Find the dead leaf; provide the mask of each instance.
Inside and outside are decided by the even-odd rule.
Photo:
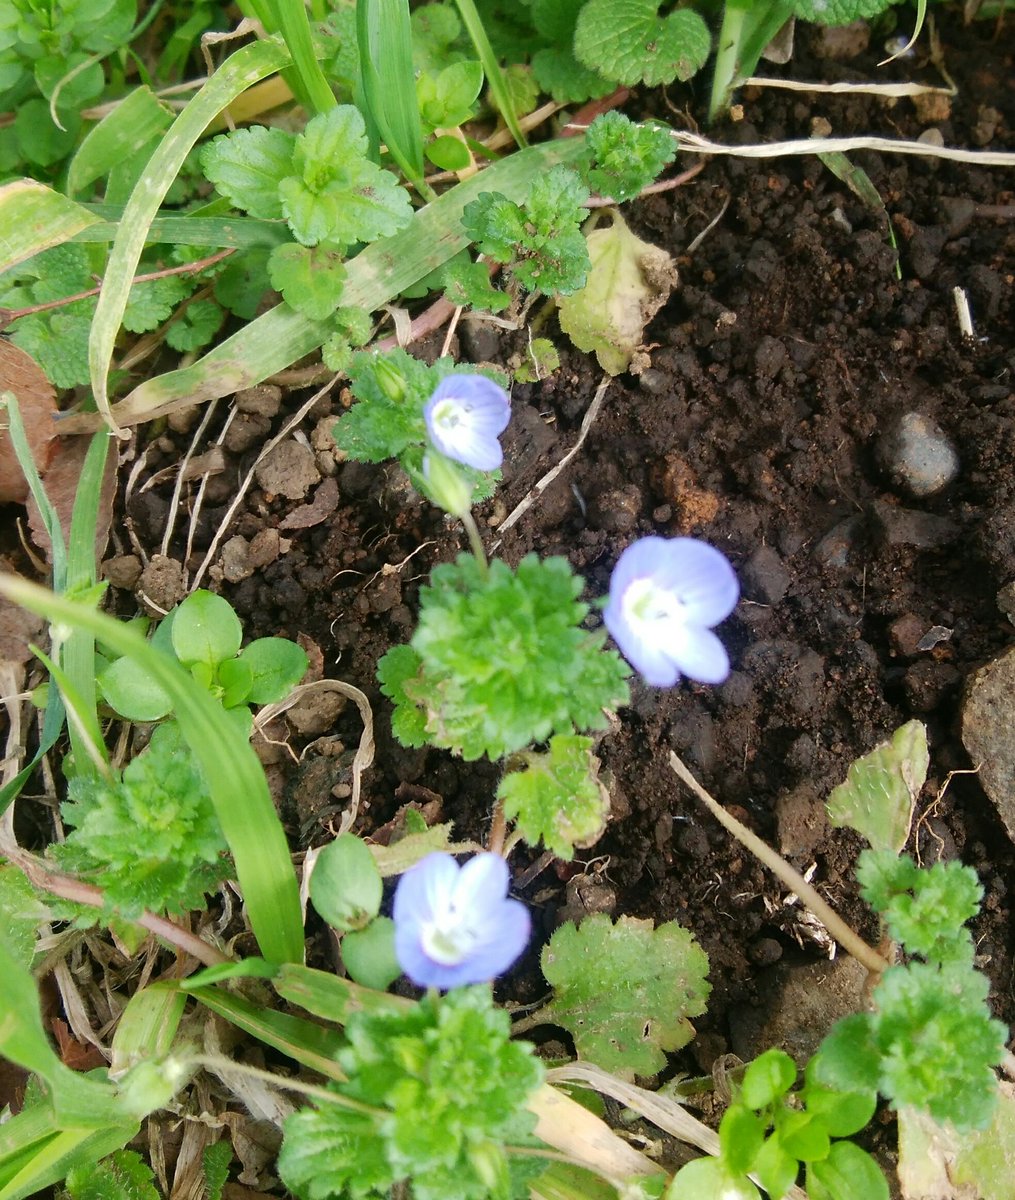
[[[667,252],[636,237],[618,214],[614,213],[612,227],[595,229],[587,238],[591,267],[585,287],[573,294],[559,299],[559,325],[579,349],[596,353],[600,366],[612,376],[628,370],[639,375],[650,363],[642,348],[645,328],[667,299],[678,280],[675,262]]]
[[[91,442],[88,437],[65,438],[55,440],[52,458],[44,479],[46,493],[59,518],[65,541],[69,535],[72,512],[83,465]],[[115,444],[111,444],[108,451],[98,508],[95,548],[96,563],[101,560],[107,543],[115,498],[118,457]],[[32,539],[49,559],[51,553],[51,543],[42,521],[41,514],[33,499],[29,498],[27,505],[29,523]]]
[[[32,356],[5,338],[0,338],[0,392],[11,391],[17,399],[30,450],[40,475],[45,474],[53,454],[56,430],[53,418],[57,410],[54,391],[47,378]],[[16,457],[9,435],[5,427],[0,429],[0,503],[23,503],[29,495],[28,483]]]
[[[36,641],[45,624],[45,619],[11,603],[7,598],[0,597],[0,662],[7,662],[20,665],[26,664],[33,656],[28,647],[30,642]]]

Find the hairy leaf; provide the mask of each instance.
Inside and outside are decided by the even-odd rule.
[[[276,247],[272,252],[268,262],[268,273],[273,288],[281,293],[286,302],[312,320],[325,320],[337,309],[344,286],[347,273],[343,261],[344,253],[341,247],[325,242],[312,248],[292,243]]]
[[[656,179],[665,166],[674,159],[676,152],[674,140],[669,130],[659,125],[633,123],[620,112],[612,111],[596,117],[587,131],[585,157],[581,170],[588,186],[604,196],[619,202],[630,200]]]
[[[291,174],[293,154],[296,142],[295,135],[280,129],[254,126],[216,137],[201,150],[201,163],[206,176],[233,205],[260,219],[276,220],[284,216],[278,188],[282,180]]]
[[[604,914],[593,914],[578,927],[566,923],[554,933],[541,958],[543,973],[554,988],[554,997],[544,1011],[548,1019],[564,1026],[572,1034],[579,1056],[628,1079],[635,1074],[651,1075],[665,1064],[665,1053],[684,1046],[695,1034],[687,1018],[703,1013],[710,989],[706,979],[708,960],[690,933],[673,921],[653,929],[651,921],[622,916],[615,924]]]
[[[711,39],[708,27],[702,17],[691,8],[676,9],[663,18],[658,16],[659,0],[588,0],[577,19],[574,48],[578,61],[608,78],[628,86],[644,83],[653,86],[688,79],[701,69],[710,54]]]

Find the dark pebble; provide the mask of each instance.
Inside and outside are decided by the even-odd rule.
[[[743,567],[741,574],[745,596],[749,599],[762,603],[773,605],[777,604],[785,597],[791,582],[791,577],[778,553],[769,545],[760,545]]]
[[[756,940],[748,947],[748,956],[755,965],[762,966],[769,966],[780,960],[783,954],[783,950],[781,944],[773,938],[764,937]]]

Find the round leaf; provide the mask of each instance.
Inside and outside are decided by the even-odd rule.
[[[299,682],[307,671],[308,661],[305,651],[297,644],[287,639],[272,637],[253,640],[241,653],[238,659],[251,667],[252,681],[247,697],[247,703],[260,705],[274,703],[283,699]]]
[[[740,1100],[748,1107],[755,1110],[765,1108],[787,1092],[796,1079],[796,1068],[793,1059],[783,1051],[773,1048],[762,1054],[747,1067],[744,1075]]]
[[[890,1193],[885,1177],[871,1156],[850,1141],[840,1141],[833,1144],[827,1158],[807,1165],[806,1190],[810,1200],[854,1200],[857,1196],[867,1200],[888,1200]]]
[[[723,1162],[731,1173],[743,1174],[751,1170],[764,1139],[765,1126],[753,1112],[739,1104],[734,1104],[725,1112],[720,1125],[720,1138]]]
[[[471,157],[467,146],[458,139],[450,135],[443,135],[438,137],[426,147],[426,156],[434,165],[443,170],[454,171],[463,170],[470,165]]]
[[[381,876],[370,851],[362,840],[350,834],[343,834],[320,852],[310,878],[310,897],[316,910],[329,925],[346,932],[365,928],[378,913],[383,891]]]
[[[160,719],[171,711],[172,705],[170,697],[142,666],[132,659],[123,657],[116,660],[98,676],[97,682],[105,700],[119,715],[133,721],[152,721]]]
[[[382,991],[403,973],[394,951],[394,924],[391,918],[378,916],[363,929],[347,933],[342,940],[342,958],[349,975],[355,982],[367,987]]]
[[[237,655],[242,639],[242,629],[239,619],[229,603],[223,598],[205,590],[198,590],[182,602],[176,611],[172,628],[172,646],[179,660],[186,665],[201,663],[215,666]]]

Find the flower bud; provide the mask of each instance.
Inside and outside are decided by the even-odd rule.
[[[460,467],[439,452],[431,451],[423,458],[423,484],[431,500],[451,515],[461,518],[470,511],[473,488],[472,484],[465,476]]]
[[[375,368],[375,376],[378,384],[391,401],[397,403],[401,402],[404,398],[406,393],[406,381],[400,370],[384,357],[378,357]]]

